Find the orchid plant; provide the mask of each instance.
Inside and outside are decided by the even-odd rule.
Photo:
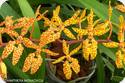
[[[6,67],[3,61],[6,58],[12,53],[12,63],[15,67],[18,62],[19,62],[20,58],[22,55],[25,48],[30,48],[35,50],[35,52],[29,53],[24,62],[22,69],[23,72],[27,72],[30,71],[30,75],[36,73],[39,69],[43,62],[43,57],[42,59],[41,53],[44,52],[48,55],[53,56],[59,56],[56,60],[55,60],[51,62],[55,65],[62,62],[63,64],[63,72],[67,80],[71,79],[72,75],[72,72],[75,72],[77,75],[80,71],[80,67],[79,60],[71,56],[75,56],[75,54],[81,50],[82,50],[81,54],[86,61],[90,61],[95,59],[98,53],[97,51],[98,49],[98,45],[99,43],[109,48],[117,48],[118,50],[116,53],[116,61],[115,61],[117,68],[124,68],[125,60],[125,49],[124,34],[125,28],[124,30],[125,25],[125,21],[123,16],[119,16],[119,21],[120,23],[118,27],[119,31],[118,32],[118,42],[112,41],[110,38],[112,34],[112,28],[113,30],[111,18],[112,16],[112,8],[109,2],[108,15],[107,13],[108,17],[105,21],[102,22],[101,19],[94,20],[95,15],[94,10],[90,8],[90,11],[88,15],[85,8],[82,12],[79,10],[74,13],[71,18],[67,18],[64,22],[59,15],[60,10],[61,6],[57,6],[53,11],[53,14],[51,18],[52,19],[47,18],[46,13],[49,11],[45,11],[45,12],[41,14],[40,11],[40,5],[37,9],[35,15],[37,15],[33,18],[34,17],[25,17],[19,18],[14,20],[12,16],[7,16],[4,21],[0,23],[0,46],[5,48],[4,49],[1,56],[0,69],[1,69],[0,73],[2,77],[3,78],[7,78]],[[39,39],[36,39],[38,40],[32,38],[32,34],[34,30],[34,25],[35,21],[42,21],[40,20],[44,21],[44,26],[48,28],[41,34]],[[45,48],[46,45],[51,44],[51,43],[56,41],[56,40],[60,41],[62,43],[62,47],[64,55],[61,55],[58,53],[53,52],[50,48]],[[2,36],[4,33],[8,34],[11,38],[8,42],[4,43],[2,39]],[[98,40],[94,37],[98,37],[105,34],[109,32],[109,36],[104,40],[99,39],[99,37]],[[117,5],[116,8],[122,12],[125,12],[125,6],[123,5]],[[80,43],[77,47],[72,50],[69,49],[71,45],[76,43]],[[61,37],[62,33],[64,33],[71,40],[65,40],[67,39]],[[80,24],[85,22],[83,21],[87,21],[87,26],[85,27]],[[69,27],[72,27],[72,29],[76,34],[75,36],[72,31],[70,31]],[[29,38],[25,35],[30,34]],[[33,29],[29,32],[30,27]],[[17,29],[19,30],[21,31],[17,31]]]

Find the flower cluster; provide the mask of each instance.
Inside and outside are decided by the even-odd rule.
[[[47,53],[47,55],[56,56],[61,55],[43,47],[57,40],[60,40],[61,40],[62,43],[62,47],[64,55],[62,55],[54,61],[51,63],[56,64],[62,62],[63,62],[63,71],[66,78],[67,79],[71,79],[72,73],[74,71],[77,75],[80,71],[80,67],[79,62],[76,58],[71,57],[75,54],[81,49],[82,49],[82,54],[85,60],[89,61],[95,59],[97,55],[98,43],[100,42],[94,38],[105,34],[109,32],[109,35],[106,40],[109,40],[112,33],[112,23],[110,19],[112,15],[112,8],[109,2],[109,10],[108,17],[103,23],[100,19],[94,20],[94,12],[91,8],[89,15],[86,15],[86,9],[81,12],[80,10],[76,11],[71,18],[68,19],[64,21],[63,22],[59,15],[60,10],[60,6],[57,6],[55,10],[53,10],[53,15],[51,19],[48,18],[44,15],[48,12],[46,10],[42,15],[40,12],[40,5],[38,8],[36,12],[36,17],[34,18],[23,17],[15,20],[13,20],[12,16],[7,16],[5,20],[6,21],[1,22],[0,25],[0,44],[1,46],[5,46],[1,56],[1,60],[7,58],[12,52],[12,64],[15,65],[19,62],[21,56],[23,56],[23,51],[27,48],[31,48],[35,50],[35,52],[29,53],[24,62],[24,64],[22,70],[24,72],[26,72],[30,70],[30,73],[33,74],[37,72],[43,62],[43,59],[41,55],[41,51]],[[118,47],[118,51],[116,53],[117,58],[116,59],[116,65],[118,68],[122,68],[125,63],[125,58],[124,60],[125,54],[125,50],[124,33],[125,21],[122,15],[119,18],[120,22],[119,27],[118,38],[119,42],[110,41],[108,42],[102,42],[103,45],[111,48]],[[26,36],[28,34],[30,26],[33,30],[34,29],[33,25],[35,21],[39,21],[40,20],[44,20],[44,27],[48,26],[49,27],[46,31],[42,33],[37,44],[32,38],[32,31],[30,34],[30,38]],[[80,40],[80,42],[79,46],[70,51],[70,45],[67,40],[63,38],[63,41],[61,37],[62,32],[73,41],[76,41],[77,44]],[[10,42],[5,43],[3,42],[2,37],[4,33],[8,34],[11,38]],[[78,34],[74,35],[68,28],[68,27],[73,25],[77,27],[72,27],[72,30]],[[81,23],[85,21],[87,21],[87,26],[82,28]],[[18,28],[21,31],[17,31]]]
[[[125,59],[125,48],[124,35],[124,31],[125,21],[122,15],[121,17],[120,15],[119,19],[120,21],[118,35],[118,41],[120,42],[114,42],[114,41],[107,43],[103,43],[103,45],[110,48],[114,48],[118,47],[118,51],[116,53],[116,63],[115,61],[117,68],[123,68],[124,67]]]
[[[24,65],[22,70],[24,71],[22,72],[27,72],[30,68],[31,70],[31,74],[33,74],[38,70],[42,63],[42,59],[41,52],[43,52],[53,55],[53,56],[58,54],[59,53],[55,53],[47,49],[43,48],[45,45],[53,41],[52,37],[50,38],[47,37],[48,33],[52,34],[54,32],[50,30],[49,30],[45,32],[41,35],[41,41],[45,41],[47,42],[42,42],[41,44],[41,42],[37,44],[38,43],[33,42],[32,37],[31,39],[25,36],[28,32],[30,27],[34,28],[33,27],[33,25],[35,21],[40,20],[37,18],[29,18],[25,17],[14,20],[13,21],[12,16],[7,16],[5,20],[6,21],[1,22],[0,25],[1,26],[0,31],[0,45],[2,46],[6,44],[6,45],[2,53],[1,58],[1,59],[5,59],[6,58],[12,53],[13,53],[12,62],[13,65],[16,65],[20,59],[21,55],[22,55],[25,48],[31,48],[37,50],[34,52],[29,54],[26,58],[24,62]],[[2,36],[4,33],[8,34],[11,38],[11,40],[7,43],[3,42],[2,40]],[[18,28],[20,31],[19,33],[17,30]],[[31,33],[30,35],[32,35]]]

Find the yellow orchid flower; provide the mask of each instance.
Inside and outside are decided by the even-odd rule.
[[[45,46],[45,45],[50,43],[60,38],[60,30],[55,28],[50,27],[47,31],[43,32],[40,37],[40,43],[38,44],[42,47]]]
[[[125,66],[122,64],[125,64],[125,58],[124,60],[125,56],[125,53],[122,53],[121,49],[120,51],[119,49],[116,53],[116,59],[115,63],[118,69],[119,68],[123,68]]]
[[[98,20],[94,22],[93,22],[93,17],[95,16],[93,15],[93,10],[91,9],[90,14],[88,15],[87,20],[88,21],[88,26],[85,29],[80,29],[80,28],[73,27],[73,29],[75,32],[78,33],[78,35],[84,36],[84,35],[90,35],[93,34],[93,36],[100,36],[108,32],[111,29],[108,28],[109,22],[107,19],[104,23],[98,23]],[[98,24],[97,23],[98,23]],[[95,26],[96,25],[96,26]]]
[[[94,38],[92,39],[87,39],[83,41],[82,52],[83,50],[83,55],[84,59],[88,61],[91,60],[95,59],[95,58],[97,54],[97,42]]]
[[[67,79],[71,79],[72,73],[71,66],[70,68],[70,63],[67,61],[65,61],[63,65],[63,71],[66,78]]]
[[[77,74],[78,74],[80,70],[80,66],[77,59],[71,57],[71,55],[72,55],[79,51],[81,47],[81,43],[77,48],[73,49],[70,53],[69,50],[69,45],[67,44],[65,40],[63,40],[63,51],[65,55],[66,56],[63,56],[57,59],[53,62],[51,63],[55,64],[59,63],[63,61],[64,61],[63,66],[63,71],[65,75],[66,79],[71,79],[72,74],[72,70]],[[67,60],[64,60],[65,59]]]
[[[40,54],[30,53],[27,57],[24,62],[23,69],[22,68],[23,72],[26,72],[31,69],[31,72],[29,73],[33,74],[36,73],[39,68],[41,65],[43,60],[42,59]]]
[[[91,9],[90,13],[87,17],[88,25],[85,29],[79,28],[73,28],[73,29],[77,34],[78,32],[78,36],[80,37],[86,35],[88,36],[87,39],[83,40],[82,46],[83,56],[87,61],[95,59],[95,58],[97,54],[97,44],[98,44],[96,40],[95,41],[94,36],[98,36],[102,35],[106,33],[111,29],[107,28],[109,23],[109,21],[106,21],[103,23],[98,24],[98,23],[100,20],[101,19],[94,21],[96,22],[93,21],[94,15],[94,13],[92,9]]]
[[[115,42],[111,41],[113,42],[103,43],[102,42],[103,45],[110,48],[114,48],[118,47],[119,44],[116,42]]]
[[[24,62],[23,69],[22,67],[23,72],[26,72],[31,69],[31,72],[29,73],[33,74],[37,72],[41,65],[43,61],[42,57],[41,56],[41,52],[44,52],[48,54],[48,55],[55,56],[59,54],[57,53],[55,53],[47,49],[42,48],[44,47],[39,46],[39,48],[37,45],[36,52],[32,53],[30,53],[27,57]],[[28,46],[31,44],[27,44]]]
[[[24,48],[20,43],[17,48],[15,45],[17,43],[14,41],[9,41],[9,42],[4,49],[2,55],[2,59],[5,59],[6,58],[13,52],[12,64],[15,65],[16,65],[19,60],[21,55],[22,55]]]
[[[89,36],[87,37],[92,37],[93,39],[93,36],[99,36],[103,35],[109,31],[110,30],[112,29],[108,27],[110,23],[110,21],[112,14],[112,8],[110,2],[109,3],[109,7],[108,11],[110,11],[108,13],[109,19],[102,23],[99,23],[100,19],[99,19],[95,21],[93,21],[94,17],[94,13],[92,9],[90,10],[90,14],[87,16],[88,26],[84,28],[79,28],[73,27],[73,29],[77,34],[78,32],[78,36],[82,38],[82,36],[87,35]]]
[[[15,46],[13,45],[15,45],[15,41],[9,41],[9,42],[4,49],[2,53],[2,59],[4,59],[8,57],[12,52],[13,51]]]
[[[7,69],[6,64],[2,61],[0,61],[0,76],[4,79],[8,78],[7,77]]]
[[[111,41],[113,42],[103,43],[104,46],[112,48],[119,47],[119,46],[124,47],[124,43],[123,45],[124,41],[124,31],[125,21],[123,16],[120,16],[119,19],[120,23],[119,26],[118,39],[119,43],[115,42]]]
[[[57,6],[55,10],[53,10],[53,15],[51,19],[52,20],[50,20],[44,16],[41,15],[41,19],[42,18],[45,20],[44,23],[45,26],[49,26],[57,29],[59,28],[59,29],[58,33],[59,31],[61,35],[62,30],[66,35],[66,36],[72,39],[76,39],[74,35],[72,34],[70,30],[66,29],[65,27],[75,24],[79,24],[77,23],[82,22],[85,16],[86,10],[83,11],[80,17],[78,17],[80,13],[79,9],[78,12],[77,10],[75,14],[74,12],[74,15],[70,18],[63,22],[62,21],[60,17],[59,16],[60,6]]]
[[[124,13],[125,13],[125,6],[121,4],[117,5],[116,4],[115,8],[120,11]]]
[[[124,35],[124,31],[125,21],[123,16],[120,16],[119,19],[120,23],[118,29],[119,27],[118,37],[118,41],[120,42],[115,42],[111,41],[113,42],[103,43],[103,45],[110,48],[114,48],[118,47],[118,51],[116,53],[116,61],[115,61],[117,68],[123,68],[123,66],[124,68],[123,63],[125,63],[124,56],[125,58],[125,46]]]
[[[62,22],[62,21],[60,17],[59,18],[60,6],[57,6],[55,10],[53,10],[53,15],[51,19],[52,24],[58,26],[63,23]]]
[[[78,52],[81,48],[82,44],[81,44],[70,52],[69,51],[69,45],[65,42],[67,41],[63,40],[63,53],[66,55],[59,58],[53,62],[51,63],[56,64],[63,61],[68,55],[69,58],[72,54],[73,55]]]
[[[14,49],[12,60],[12,64],[15,65],[16,65],[19,60],[21,55],[22,55],[24,48],[20,43],[17,48],[16,46]]]

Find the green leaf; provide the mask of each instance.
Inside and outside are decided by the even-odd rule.
[[[5,2],[0,9],[0,15],[4,18],[7,16],[13,16],[15,18],[19,18],[20,17],[13,9],[9,4]]]
[[[104,61],[106,66],[108,67],[111,72],[114,72],[115,68],[114,65],[112,65],[110,61],[103,57],[103,61]]]
[[[96,58],[97,70],[97,83],[105,83],[105,79],[104,81],[105,77],[105,74],[104,65],[101,54],[100,53],[99,51],[98,54]]]
[[[30,5],[27,0],[17,0],[23,15],[23,16],[30,17],[35,17],[35,15]],[[37,22],[35,22],[34,25],[35,28],[34,29],[33,36],[32,34],[33,38],[39,38],[40,36],[40,31],[39,26]],[[31,31],[31,28],[30,29]]]
[[[8,59],[6,59],[4,60],[7,66],[8,71],[14,75],[16,77],[18,77],[22,79],[29,79],[30,77],[30,76],[23,72],[22,71],[21,69],[16,66],[14,66],[12,65],[10,60]]]
[[[116,60],[116,58],[114,52],[110,50],[110,49],[105,47],[102,45],[98,45],[99,49],[101,52],[102,53],[104,53],[114,61]]]
[[[4,61],[7,66],[7,70],[9,71],[9,75],[10,73],[14,75],[16,76],[14,77],[19,77],[23,79],[26,78],[24,79],[29,79],[30,77],[30,76],[23,72],[22,71],[19,67],[15,66],[12,65],[11,60],[7,58],[7,59],[4,60]],[[0,48],[0,55],[2,55],[3,48]]]
[[[123,80],[124,77],[118,76],[112,76],[112,78],[110,78],[114,81],[119,82],[122,80]]]

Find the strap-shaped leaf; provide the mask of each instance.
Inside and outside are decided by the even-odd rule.
[[[67,61],[65,61],[63,65],[63,71],[66,78],[67,79],[71,79],[72,73],[71,66],[70,68],[70,63]]]
[[[14,16],[14,18],[19,18],[20,17],[14,9],[6,2],[5,2],[0,9],[0,15],[4,18],[7,16]]]
[[[11,54],[14,49],[15,45],[14,47],[15,41],[9,41],[9,42],[4,49],[2,53],[2,59],[6,58]]]
[[[24,48],[20,43],[17,48],[16,46],[14,49],[12,60],[12,64],[15,65],[17,64],[19,60],[21,55],[22,55]]]
[[[72,39],[76,39],[76,38],[69,29],[65,28],[64,27],[63,33],[64,31],[65,35]]]

